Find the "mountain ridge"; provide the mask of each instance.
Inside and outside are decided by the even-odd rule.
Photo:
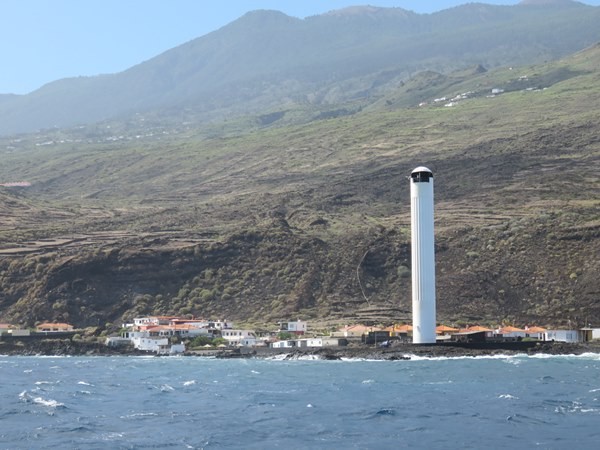
[[[117,74],[63,79],[48,84],[29,94],[0,100],[0,134],[19,133],[38,129],[79,125],[162,110],[195,110],[193,120],[205,121],[215,114],[233,117],[273,107],[281,101],[281,92],[286,91],[294,103],[307,102],[316,90],[379,71],[395,70],[403,80],[419,70],[432,69],[445,73],[472,64],[494,66],[554,59],[600,41],[600,33],[595,25],[600,19],[600,9],[575,2],[568,2],[543,8],[533,5],[497,6],[481,4],[469,4],[428,15],[419,15],[395,8],[353,9],[351,15],[333,12],[304,19],[293,18],[276,11],[258,11],[250,12],[220,29],[176,47]]]

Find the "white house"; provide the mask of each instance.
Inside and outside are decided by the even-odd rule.
[[[244,330],[226,329],[222,329],[221,332],[221,337],[227,340],[230,346],[237,346],[242,345],[242,340],[253,338],[256,342],[256,337],[254,334],[253,330]]]
[[[158,338],[140,337],[136,337],[131,340],[135,348],[139,350],[145,351],[156,352],[158,353],[161,349],[162,346],[163,350],[166,346],[169,346],[169,338]]]
[[[297,346],[301,348],[314,348],[323,347],[323,342],[322,338],[308,338],[306,339],[301,339],[297,340]]]
[[[330,347],[343,346],[347,345],[348,341],[348,340],[344,338],[334,337],[323,337],[319,339],[321,339],[323,348],[324,347]]]
[[[296,341],[294,340],[282,340],[280,341],[276,341],[272,343],[271,344],[271,348],[295,348],[296,346]]]
[[[547,330],[544,334],[544,340],[547,341],[570,342],[584,342],[584,334],[579,330]]]
[[[503,337],[504,338],[524,338],[528,335],[526,330],[510,326],[505,326],[495,330],[495,334]]]
[[[545,334],[547,330],[541,327],[533,326],[535,327],[525,327],[526,335],[528,337],[534,339],[540,340],[544,340],[545,338]]]
[[[217,320],[215,321],[210,321],[209,324],[209,328],[211,328],[219,330],[228,329],[232,329],[233,327],[233,323],[226,320]]]
[[[13,330],[9,330],[9,334],[10,334],[15,337],[24,337],[29,336],[31,335],[31,331],[28,329],[11,329]]]
[[[306,333],[307,329],[307,322],[302,321],[298,320],[294,322],[279,322],[279,332],[288,332],[293,334],[302,335]]]

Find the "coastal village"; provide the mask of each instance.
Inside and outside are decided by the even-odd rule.
[[[389,347],[411,342],[413,326],[405,324],[395,324],[385,327],[370,326],[361,324],[345,325],[327,334],[311,331],[307,321],[300,320],[279,322],[269,331],[240,328],[226,320],[212,320],[171,316],[149,316],[134,318],[132,323],[124,323],[118,335],[104,337],[104,344],[113,349],[127,347],[140,351],[159,355],[202,354],[208,350],[245,349],[250,351],[261,348],[284,349],[311,349],[353,346]],[[439,324],[436,328],[436,343],[501,343],[525,341],[578,343],[600,340],[600,328],[558,329],[548,329],[536,326],[520,328],[512,326],[503,326],[492,328],[477,325],[459,328]],[[82,331],[67,323],[44,322],[37,325],[34,329],[24,328],[0,322],[0,340],[71,339],[76,339]]]

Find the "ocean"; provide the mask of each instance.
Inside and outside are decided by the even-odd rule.
[[[229,360],[194,357],[38,357],[0,356],[0,449],[332,449],[453,448],[470,449],[550,449],[597,448],[600,437],[600,354],[589,354],[578,356],[511,356],[417,359],[394,361],[350,361],[234,359]]]

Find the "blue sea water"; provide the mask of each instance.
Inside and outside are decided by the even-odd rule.
[[[600,355],[591,354],[579,356],[559,356],[413,359],[408,361],[228,360],[192,357],[30,357],[0,356],[0,449],[60,448],[65,449],[277,449],[282,449],[495,448],[530,449],[598,448],[600,437]]]

